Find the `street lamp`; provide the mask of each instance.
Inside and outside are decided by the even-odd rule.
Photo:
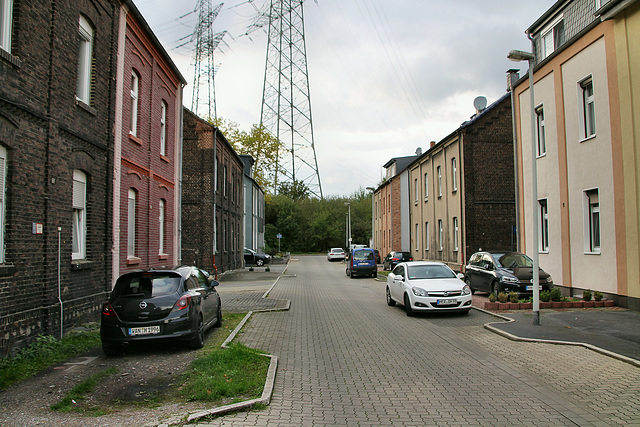
[[[375,216],[374,205],[374,198],[375,188],[373,187],[366,187],[366,191],[367,190],[372,192],[372,226],[371,243],[370,247],[374,248],[375,243],[374,241],[375,231],[374,220]]]
[[[537,178],[536,128],[536,118],[534,96],[534,78],[533,73],[535,58],[533,53],[517,50],[511,50],[507,57],[513,61],[528,61],[529,71],[528,69],[529,78],[531,129],[532,177],[532,190],[533,232],[533,277],[532,281],[533,293],[533,325],[540,325],[539,308],[539,239],[538,230],[539,226],[538,221]]]
[[[348,250],[350,250],[352,241],[351,232],[351,221],[350,206],[350,202],[345,202],[345,206],[346,204],[348,207]]]

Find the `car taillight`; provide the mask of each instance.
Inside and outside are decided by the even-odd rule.
[[[191,302],[191,297],[192,296],[184,295],[175,303],[173,309],[172,307],[172,312],[183,310],[189,307],[189,306]]]
[[[390,260],[394,261],[399,261],[400,259],[395,257]]]
[[[105,316],[110,316],[117,317],[117,315],[115,312],[115,311],[109,302],[108,301],[104,303],[102,309],[102,315]]]

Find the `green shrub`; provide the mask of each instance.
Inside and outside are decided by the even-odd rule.
[[[493,293],[492,292],[489,296],[489,300],[492,304],[493,303],[497,301],[497,298],[495,294]]]
[[[519,293],[511,291],[513,292],[509,292],[508,297],[510,302],[513,303],[517,303],[518,301],[518,294]]]
[[[540,301],[545,302],[549,302],[551,299],[551,295],[550,291],[544,291],[540,292]]]
[[[600,301],[602,300],[604,296],[602,292],[596,291],[594,291],[593,296],[594,300],[596,301]]]
[[[553,301],[558,302],[562,300],[562,294],[560,289],[558,288],[554,288],[550,290],[550,297],[551,301]]]
[[[586,301],[590,301],[592,297],[592,294],[590,289],[588,289],[583,291],[583,300]]]
[[[500,303],[506,303],[508,300],[508,295],[504,292],[500,292],[497,297]]]

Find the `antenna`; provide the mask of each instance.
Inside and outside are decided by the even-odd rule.
[[[479,113],[486,109],[487,103],[487,98],[483,96],[479,96],[474,99],[474,103],[473,104],[477,112]]]

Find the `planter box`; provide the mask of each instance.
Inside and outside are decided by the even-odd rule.
[[[611,307],[615,306],[615,304],[613,300],[604,300],[604,306],[607,307]]]
[[[583,301],[584,306],[585,308],[589,308],[594,307],[594,301]]]
[[[545,302],[541,301],[539,304],[541,309],[546,308],[550,308],[552,307],[551,302]]]
[[[490,311],[499,310],[500,303],[496,302],[485,302],[484,305],[484,309]]]
[[[563,302],[559,301],[552,301],[551,304],[551,308],[562,308],[563,306]]]
[[[604,307],[604,301],[602,300],[598,301],[593,301],[594,305],[594,307]]]
[[[529,302],[525,303],[520,303],[520,307],[521,309],[530,310],[533,308],[533,304],[532,302]]]
[[[573,308],[574,306],[573,301],[563,301],[562,304],[562,308]]]
[[[580,308],[584,307],[583,301],[572,301],[572,307],[575,308]]]

